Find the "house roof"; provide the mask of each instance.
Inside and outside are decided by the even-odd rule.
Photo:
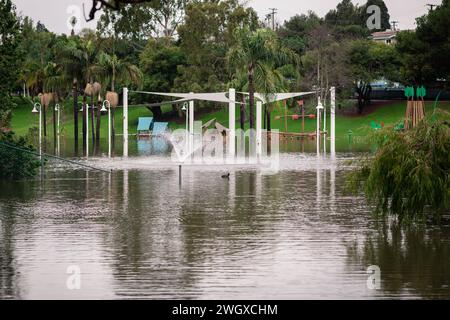
[[[395,37],[398,31],[396,30],[387,30],[385,31],[375,32],[371,34],[371,38],[374,40],[384,40],[391,39]]]

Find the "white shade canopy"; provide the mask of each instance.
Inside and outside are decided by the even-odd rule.
[[[211,93],[168,93],[154,92],[136,91],[132,92],[138,93],[154,95],[177,98],[181,99],[176,101],[177,103],[182,102],[197,100],[202,101],[206,101],[224,103],[230,103],[234,102],[228,99],[225,92]]]
[[[316,92],[297,92],[293,93],[279,93],[267,94],[255,93],[255,98],[259,100],[264,104],[280,101],[281,101],[293,98],[305,96],[313,94],[316,94]],[[249,93],[245,92],[240,92],[245,95],[249,95]]]
[[[207,93],[168,93],[156,92],[136,91],[132,92],[138,93],[154,95],[177,98],[180,100],[169,102],[166,103],[177,103],[196,100],[202,101],[206,101],[224,103],[231,103],[242,104],[236,101],[231,101],[227,96],[227,92]],[[267,94],[255,93],[255,97],[259,100],[264,104],[285,100],[297,97],[307,96],[308,95],[314,94],[317,92],[296,92],[294,93],[279,93]],[[239,92],[245,95],[249,95],[249,92]]]

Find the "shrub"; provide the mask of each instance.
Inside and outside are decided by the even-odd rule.
[[[417,128],[404,132],[397,132],[389,128],[378,131],[371,137],[378,147],[374,155],[367,156],[357,161],[357,169],[350,173],[347,179],[347,186],[352,192],[364,191],[369,202],[376,206],[376,213],[382,215],[391,214],[397,216],[401,220],[422,219],[429,215],[438,219],[449,209],[450,187],[450,114],[444,111],[438,111],[434,115],[426,118]]]
[[[38,168],[42,165],[35,153],[33,147],[27,144],[26,140],[22,137],[18,138],[15,137],[14,133],[10,132],[4,132],[0,131],[0,179],[17,179],[34,177],[38,172]]]

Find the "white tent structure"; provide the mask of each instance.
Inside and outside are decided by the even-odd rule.
[[[154,95],[176,98],[178,99],[169,103],[176,103],[189,102],[189,133],[192,140],[194,135],[195,101],[206,101],[229,104],[229,157],[236,157],[236,104],[242,104],[236,101],[236,93],[235,89],[230,89],[229,92],[205,93],[167,93],[139,91],[132,91],[135,93]],[[262,106],[265,104],[311,95],[317,92],[296,92],[294,93],[275,93],[266,95],[259,93],[255,93],[256,103],[256,137],[257,155],[262,155]],[[128,157],[128,88],[123,88],[123,121],[124,157]],[[333,157],[335,153],[335,88],[331,87],[331,151]],[[318,123],[317,127],[319,128],[320,115],[323,109],[319,98],[317,110],[318,115],[317,118]],[[319,142],[320,134],[320,128],[317,131],[317,139]],[[248,93],[242,92],[242,94],[248,95]],[[193,145],[191,140],[190,145]]]

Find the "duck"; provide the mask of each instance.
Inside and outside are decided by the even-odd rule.
[[[225,179],[229,179],[230,177],[230,173],[226,174],[228,175],[222,175],[222,178]]]

